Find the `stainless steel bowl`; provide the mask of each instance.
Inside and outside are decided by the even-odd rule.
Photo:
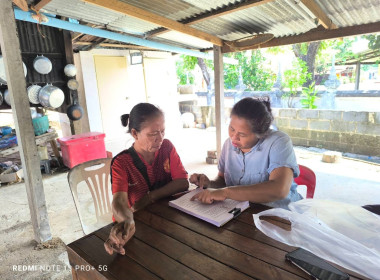
[[[74,79],[70,79],[67,83],[68,88],[71,90],[77,90],[79,87],[79,83],[78,81]]]
[[[46,85],[40,89],[38,96],[39,102],[42,106],[49,108],[57,108],[61,106],[63,104],[64,100],[64,95],[63,91],[59,88],[50,84]]]
[[[70,77],[74,77],[76,75],[77,71],[77,70],[74,64],[67,64],[64,68],[64,72],[66,76]]]
[[[3,84],[7,84],[7,78],[6,76],[4,63],[5,63],[4,59],[2,55],[0,55],[0,83]],[[23,62],[24,76],[28,75],[27,74],[27,69],[24,63]]]
[[[33,62],[33,66],[36,71],[41,74],[47,74],[51,72],[52,68],[52,63],[49,58],[46,57],[42,55],[36,57]]]
[[[39,92],[41,88],[41,86],[37,85],[32,85],[27,88],[27,90],[28,98],[30,103],[35,104],[39,104],[39,97],[38,99]]]
[[[7,88],[4,92],[3,96],[4,98],[5,103],[9,105],[10,107],[11,105],[10,97],[9,92]]]

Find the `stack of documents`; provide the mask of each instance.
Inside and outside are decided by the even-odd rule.
[[[190,200],[193,196],[199,192],[203,191],[203,189],[196,189],[186,194],[175,200],[169,202],[169,206],[176,208],[186,213],[208,222],[215,225],[219,227],[223,225],[238,215],[243,211],[249,207],[249,202],[247,201],[242,202],[229,199],[222,201],[216,201],[211,204],[204,204],[196,200],[192,201]]]

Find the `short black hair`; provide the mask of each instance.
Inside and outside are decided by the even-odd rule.
[[[253,132],[259,137],[261,137],[268,133],[271,124],[273,120],[273,117],[270,104],[269,97],[256,98],[252,98],[248,97],[241,100],[234,105],[231,112],[231,116],[234,115],[240,118],[246,119],[250,124]]]
[[[154,117],[159,116],[164,116],[163,111],[154,105],[149,103],[139,103],[133,107],[130,113],[131,114],[123,114],[121,117],[121,122],[124,127],[128,127],[128,132],[130,133],[132,129],[134,129],[138,132],[140,132],[142,128],[143,123],[149,120]]]

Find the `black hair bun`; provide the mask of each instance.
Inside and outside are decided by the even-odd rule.
[[[123,127],[127,127],[129,118],[129,114],[123,114],[122,116],[121,114],[120,120],[121,118],[121,122]]]

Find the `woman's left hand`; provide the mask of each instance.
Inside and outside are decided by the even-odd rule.
[[[192,202],[194,200],[198,200],[203,203],[208,204],[210,204],[214,202],[215,201],[222,201],[226,199],[225,190],[226,189],[212,189],[208,188],[210,189],[206,189],[198,193],[191,198]]]

